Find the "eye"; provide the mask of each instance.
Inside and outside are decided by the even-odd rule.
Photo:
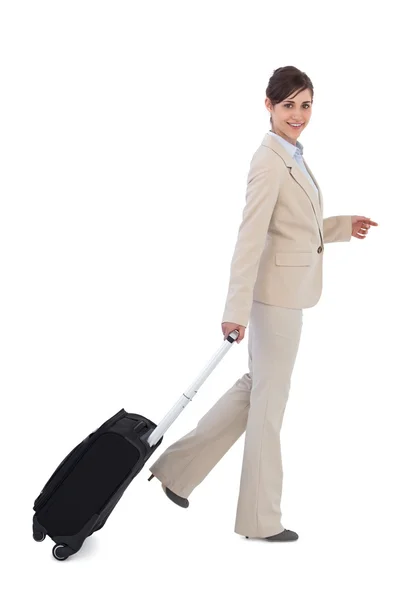
[[[292,103],[286,103],[288,104],[284,104],[284,107],[288,108],[288,109],[293,107]],[[310,108],[310,104],[308,103],[307,102],[304,106],[303,104],[303,108],[307,108],[306,109]]]

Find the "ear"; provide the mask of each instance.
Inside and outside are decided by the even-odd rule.
[[[267,97],[265,100],[265,105],[267,109],[271,114],[272,111],[272,104],[269,98]]]

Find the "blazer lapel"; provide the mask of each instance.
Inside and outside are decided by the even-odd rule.
[[[318,195],[312,186],[304,172],[301,169],[294,159],[292,159],[293,165],[287,165],[290,171],[290,174],[303,189],[306,193],[310,201],[318,223],[320,230],[323,226],[322,221],[322,217],[320,204],[318,199]],[[314,177],[313,179],[314,183],[315,181]],[[318,185],[316,189],[319,189]]]
[[[314,182],[318,190],[319,210],[320,208],[321,215],[322,217],[323,213],[323,199],[322,192],[311,170],[306,162],[303,157],[303,161],[306,167],[306,168]]]
[[[280,143],[273,136],[266,134],[262,143],[279,154],[284,161],[288,169],[290,174],[302,188],[308,197],[310,202],[322,236],[323,229],[322,208],[322,198],[320,189],[305,160],[304,163],[314,182],[318,190],[320,197],[318,200],[318,195],[315,191],[312,185],[305,174],[301,169],[297,163]]]

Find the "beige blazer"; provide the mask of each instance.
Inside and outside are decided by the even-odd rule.
[[[314,306],[320,298],[322,291],[322,280],[324,243],[350,241],[352,229],[351,216],[337,216],[323,219],[323,195],[305,160],[305,165],[319,191],[319,196],[299,166],[277,139],[267,134],[252,158],[247,181],[246,202],[230,267],[230,277],[226,302],[221,322],[231,322],[247,327],[253,300],[288,308],[306,308]]]

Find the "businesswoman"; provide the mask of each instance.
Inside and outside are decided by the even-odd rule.
[[[188,497],[241,435],[246,433],[235,528],[235,532],[248,538],[261,538],[270,541],[292,541],[298,539],[298,534],[282,526],[280,507],[283,477],[280,442],[280,432],[302,329],[302,309],[315,306],[321,295],[325,243],[350,241],[351,236],[364,240],[370,227],[378,224],[363,216],[337,216],[323,219],[323,195],[303,156],[303,147],[297,140],[310,121],[314,94],[312,82],[305,73],[292,66],[275,69],[266,91],[265,105],[270,114],[271,128],[252,157],[247,183],[246,201],[231,264],[229,286],[222,321],[222,330],[225,338],[236,328],[240,333],[237,342],[241,342],[249,325],[249,370],[225,393],[199,422],[196,428],[168,448],[150,468],[152,475],[159,479],[167,496],[179,506],[189,507]]]

